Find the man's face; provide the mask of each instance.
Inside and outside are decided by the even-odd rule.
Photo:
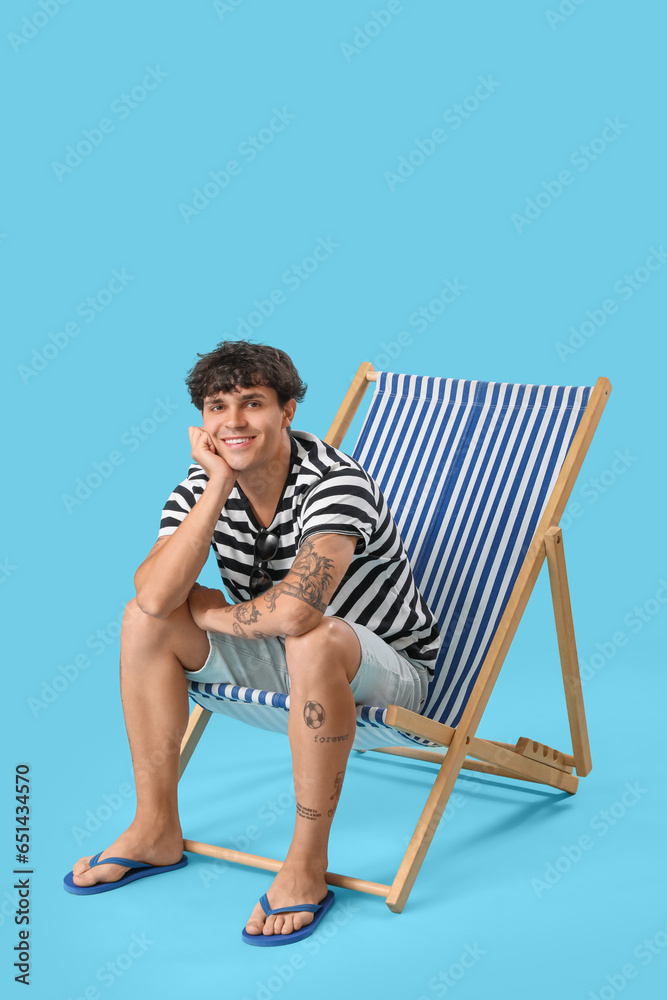
[[[212,438],[217,452],[236,472],[243,472],[256,468],[278,457],[284,447],[283,432],[292,420],[296,406],[295,400],[288,401],[284,410],[279,405],[276,390],[270,386],[258,385],[247,388],[236,387],[231,393],[217,393],[204,399],[202,418],[202,426]]]

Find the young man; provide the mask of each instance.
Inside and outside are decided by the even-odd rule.
[[[165,504],[158,539],[135,575],[136,597],[128,603],[121,635],[121,696],[134,767],[137,798],[136,817],[128,829],[100,855],[79,860],[65,882],[70,892],[93,892],[185,864],[177,804],[178,749],[188,721],[188,680],[225,683],[290,693],[289,734],[296,799],[295,832],[284,863],[263,900],[268,908],[283,912],[267,915],[261,901],[254,907],[243,934],[248,943],[288,942],[308,934],[333,899],[325,881],[329,833],[355,734],[356,706],[398,704],[418,712],[424,703],[439,644],[438,625],[417,590],[402,542],[379,488],[357,462],[310,433],[290,430],[296,407],[306,389],[289,357],[280,349],[241,341],[224,342],[197,362],[186,379],[193,403],[202,413],[202,427],[189,427],[193,465]],[[220,592],[196,584],[212,546],[230,602]],[[112,861],[135,861],[135,869]]]

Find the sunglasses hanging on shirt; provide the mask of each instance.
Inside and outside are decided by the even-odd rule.
[[[271,587],[273,582],[266,569],[266,564],[277,555],[279,544],[279,535],[275,532],[262,529],[256,537],[254,552],[254,564],[249,583],[249,589],[252,599]]]

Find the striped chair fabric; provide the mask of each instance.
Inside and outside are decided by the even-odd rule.
[[[460,380],[379,372],[371,404],[352,455],[380,485],[407,550],[420,593],[439,621],[441,646],[423,715],[455,727],[459,721],[592,390],[588,387],[546,386]],[[190,682],[190,698],[212,711],[220,711],[256,726],[287,733],[288,694]],[[386,707],[358,706],[355,749],[429,743],[400,732],[385,723]]]

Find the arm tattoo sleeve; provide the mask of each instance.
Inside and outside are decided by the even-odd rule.
[[[289,573],[294,577],[293,582],[282,581],[264,595],[265,602],[270,611],[275,610],[275,604],[278,597],[282,593],[298,599],[323,612],[326,610],[327,602],[323,600],[332,578],[331,571],[334,566],[334,561],[328,557],[318,554],[311,539],[305,539]]]

